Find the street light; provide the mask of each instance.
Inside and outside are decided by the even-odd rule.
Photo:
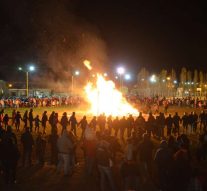
[[[71,94],[73,94],[74,90],[74,84],[75,84],[74,80],[74,76],[79,76],[80,75],[80,71],[76,70],[74,73],[73,75],[72,73],[71,80]]]
[[[118,69],[117,67],[117,72],[119,75],[123,75],[125,73],[125,69],[123,67],[119,67]]]
[[[130,74],[126,74],[124,77],[126,81],[127,79],[127,81],[131,79],[131,75]]]
[[[150,82],[152,83],[156,83],[157,79],[156,81],[156,76],[154,75],[153,74],[150,78]]]
[[[21,71],[22,71],[22,67],[18,67],[18,70]]]
[[[36,68],[32,65],[29,66],[29,71],[34,71],[35,69]]]
[[[35,71],[35,66],[33,65],[29,65],[27,69],[28,70],[23,70],[23,68],[22,67],[18,67],[19,72],[20,71],[24,71],[26,74],[26,95],[28,98],[29,92],[29,72],[31,72]]]

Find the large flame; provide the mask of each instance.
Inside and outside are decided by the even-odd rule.
[[[85,90],[88,100],[91,105],[91,109],[90,112],[94,115],[98,115],[103,113],[108,116],[108,115],[117,116],[125,116],[129,114],[136,115],[138,114],[138,111],[130,105],[122,95],[122,93],[117,90],[113,81],[109,81],[105,80],[103,76],[99,74],[97,74],[97,80],[95,86],[94,84],[90,82],[86,85]]]

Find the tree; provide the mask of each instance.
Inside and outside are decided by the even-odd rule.
[[[195,85],[198,83],[198,71],[196,70],[194,70],[194,74],[193,81]]]
[[[174,69],[172,69],[170,75],[172,81],[173,81],[177,80],[176,73]]]
[[[202,86],[204,81],[204,76],[202,71],[200,71],[199,74],[199,78],[200,86]]]
[[[162,82],[164,80],[166,80],[167,76],[167,70],[163,69],[162,69],[159,76],[159,80]]]
[[[190,70],[188,70],[187,73],[187,80],[188,82],[192,82],[192,74]]]
[[[186,83],[187,79],[187,71],[185,67],[184,66],[181,70],[180,77],[180,82],[182,85]]]
[[[149,72],[145,69],[147,68],[141,68],[140,72],[137,74],[137,79],[138,83],[148,81],[149,76]]]

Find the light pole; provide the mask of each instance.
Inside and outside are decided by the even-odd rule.
[[[125,68],[121,67],[119,67],[118,69],[117,67],[117,72],[119,75],[120,80],[119,78],[120,82],[120,90],[122,90],[123,86],[122,88],[123,84],[123,81],[122,76],[125,72]]]
[[[35,66],[31,65],[30,65],[27,70],[23,70],[23,68],[22,67],[18,67],[19,72],[20,71],[24,71],[26,74],[26,95],[28,98],[29,94],[29,72],[31,72],[35,71]]]
[[[74,80],[74,76],[79,76],[80,75],[80,71],[77,70],[72,74],[71,79],[71,94],[73,94],[74,90],[74,83],[75,85]]]

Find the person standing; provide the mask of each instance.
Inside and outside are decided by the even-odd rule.
[[[15,134],[15,133],[12,132],[12,127],[10,126],[8,126],[6,132],[5,130],[4,138],[12,140],[12,143],[16,145],[17,145],[17,138]]]
[[[23,116],[24,128],[26,128],[28,124],[28,110],[26,110]]]
[[[34,119],[33,114],[33,109],[30,109],[29,114],[29,122],[30,128],[30,132],[32,132],[33,128],[33,123]]]
[[[17,113],[15,109],[12,111],[12,127],[15,123],[15,121],[16,115]]]
[[[57,126],[59,121],[58,118],[58,113],[55,113],[54,117],[53,118],[53,126],[51,130],[51,133],[52,135],[55,130],[57,133]]]
[[[108,183],[112,191],[116,191],[116,189],[112,173],[112,168],[111,170],[112,165],[111,160],[112,162],[112,158],[110,154],[109,148],[109,144],[108,142],[104,140],[100,140],[100,141],[98,144],[98,146],[96,152],[96,160],[99,172],[100,172],[100,183],[101,191],[105,191],[105,188]]]
[[[120,129],[120,126],[119,119],[117,116],[113,121],[113,125],[112,123],[113,127],[114,131],[115,131],[114,135],[116,138]]]
[[[151,114],[153,113],[149,113],[149,115],[148,120],[146,124],[147,130],[148,135],[151,136],[152,132],[154,135],[155,127],[155,119],[153,115]]]
[[[0,112],[0,124],[2,127],[3,123],[4,111],[4,110],[3,108]]]
[[[69,120],[69,124],[71,127],[71,131],[75,134],[73,135],[77,136],[76,129],[78,123],[75,115],[75,112],[73,112]]]
[[[135,128],[134,126],[136,134],[142,135],[146,130],[145,127],[146,129],[146,122],[143,116],[142,117],[142,112],[140,112],[138,117],[136,118],[135,123]]]
[[[89,125],[94,131],[95,133],[96,131],[97,121],[97,117],[95,116],[94,116],[91,121]]]
[[[39,115],[37,115],[34,120],[35,122],[35,133],[37,129],[37,132],[39,132],[40,122],[41,122],[39,118]]]
[[[57,142],[58,138],[59,138],[57,133],[57,129],[54,129],[54,130],[50,136],[49,137],[49,142],[51,150],[51,156],[50,160],[51,164],[57,166],[58,160],[58,155]]]
[[[180,132],[180,121],[181,121],[180,117],[176,111],[175,114],[173,117],[174,131],[173,129],[175,135],[177,132],[179,136]]]
[[[166,141],[161,141],[160,147],[156,151],[154,159],[156,167],[157,167],[158,177],[159,184],[160,190],[161,190],[165,191],[170,190],[171,184],[171,176],[172,170],[171,170],[173,162],[173,158],[172,153],[168,147],[168,145]]]
[[[23,146],[23,158],[22,165],[25,166],[26,159],[27,161],[28,159],[29,166],[33,165],[32,164],[32,160],[31,158],[32,152],[32,148],[34,144],[34,142],[32,134],[30,132],[28,126],[25,131],[22,135],[21,138],[21,142]]]
[[[17,113],[15,117],[15,126],[18,133],[20,126],[20,120],[22,119],[21,115],[19,111],[17,111]]]
[[[55,112],[53,111],[49,117],[49,120],[48,120],[51,127],[51,132],[52,132],[54,128],[54,124]]]
[[[173,119],[170,113],[169,116],[166,118],[165,123],[167,127],[167,136],[171,136],[172,129],[173,125]]]
[[[193,111],[193,130],[195,134],[197,130],[198,119],[198,116],[195,111],[194,113]]]
[[[134,129],[134,123],[135,123],[134,119],[132,115],[129,115],[128,119],[127,120],[127,136],[128,138],[131,137],[132,130]]]
[[[206,111],[202,111],[199,116],[200,124],[200,133],[202,129],[202,126],[205,130],[205,128],[207,124],[206,125],[207,121],[207,118],[205,112]]]
[[[8,114],[5,114],[3,118],[3,123],[5,127],[5,131],[6,130],[9,124],[9,118]]]
[[[46,141],[41,132],[39,132],[37,137],[36,140],[36,155],[38,164],[43,165],[44,165],[44,158],[46,145]]]
[[[112,120],[112,116],[110,115],[107,119],[108,130],[110,135],[111,135],[112,129],[112,125],[113,121]]]
[[[63,131],[63,130],[67,130],[67,127],[69,122],[68,121],[67,114],[68,113],[64,112],[60,122],[62,126],[62,133]]]
[[[48,120],[47,111],[44,111],[43,116],[42,114],[42,119],[41,122],[42,120],[43,133],[46,134],[46,125]]]
[[[184,113],[184,114],[181,119],[183,128],[183,132],[186,132],[186,135],[188,131],[189,117],[188,115],[185,111]]]
[[[98,118],[98,124],[101,132],[103,135],[104,129],[105,131],[106,118],[105,114],[101,114]]]
[[[191,112],[189,116],[189,122],[190,128],[190,132],[193,133],[193,125],[194,121],[193,112]]]
[[[0,153],[4,153],[1,155],[1,159],[3,170],[3,174],[5,181],[6,184],[15,184],[16,182],[16,171],[18,162],[20,155],[19,151],[16,144],[15,145],[10,137],[5,137],[0,144],[1,144],[0,151]]]
[[[139,145],[137,149],[137,150],[139,154],[139,158],[142,165],[141,165],[143,169],[144,175],[146,179],[150,178],[152,174],[152,154],[154,147],[154,146],[150,138],[150,134],[149,136],[146,132],[144,135],[143,133],[143,139]]]
[[[86,117],[87,116],[83,116],[83,117],[79,123],[78,122],[78,127],[79,125],[82,130],[81,137],[82,140],[84,137],[85,131],[88,124]]]
[[[60,138],[59,137],[57,141],[58,155],[58,161],[57,170],[60,171],[63,165],[64,169],[64,175],[67,176],[71,173],[72,173],[70,162],[70,155],[72,148],[73,150],[73,145],[71,139],[70,141],[69,135],[66,129],[63,129],[63,130],[62,134]]]
[[[127,126],[127,121],[124,115],[120,121],[119,120],[120,130],[120,139],[124,142],[125,141],[124,138],[125,130]]]

